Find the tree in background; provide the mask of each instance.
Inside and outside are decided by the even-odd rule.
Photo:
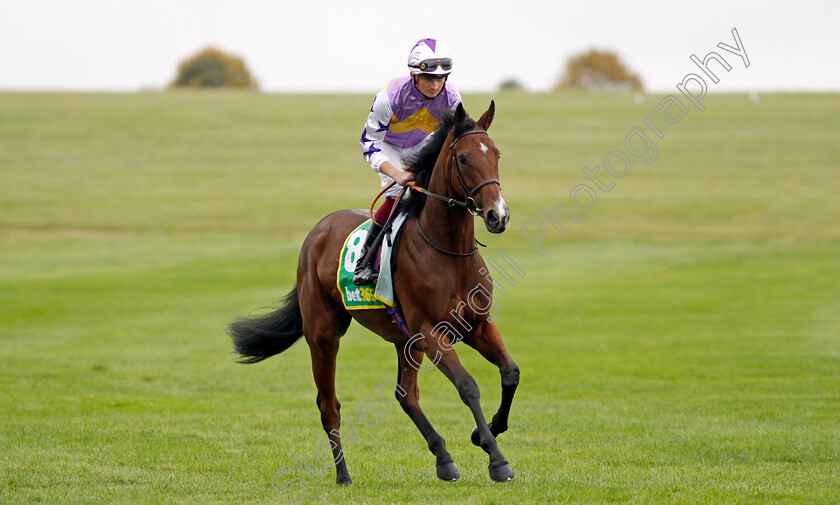
[[[629,90],[642,90],[642,83],[638,76],[630,72],[627,68],[618,58],[617,54],[607,51],[600,51],[593,49],[570,58],[566,65],[565,72],[556,89],[564,89],[581,88],[596,91]]]
[[[241,58],[227,54],[220,50],[213,48],[207,48],[180,63],[177,78],[170,84],[170,88],[183,87],[220,87],[255,88],[256,84]]]
[[[500,87],[500,91],[504,91],[521,92],[526,90],[524,88],[517,79],[513,78],[508,78],[501,82]]]

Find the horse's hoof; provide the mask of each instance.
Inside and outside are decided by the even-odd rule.
[[[515,475],[512,469],[506,460],[500,464],[495,466],[491,464],[489,467],[489,471],[490,477],[493,481],[498,482],[506,482],[514,479]]]
[[[477,425],[472,431],[471,434],[471,440],[474,445],[480,447],[480,436]]]
[[[436,466],[437,477],[442,480],[450,482],[458,480],[460,477],[460,473],[456,465],[452,460],[450,462],[438,465]]]
[[[352,479],[348,476],[344,477],[340,477],[336,479],[336,484],[341,485],[348,485],[348,486],[353,484]]]

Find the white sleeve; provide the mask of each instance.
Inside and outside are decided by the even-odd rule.
[[[374,171],[378,172],[382,163],[390,159],[380,150],[391,121],[393,114],[388,96],[387,89],[382,89],[376,96],[369,115],[366,121],[364,129],[360,141],[362,152],[365,159],[371,166]]]

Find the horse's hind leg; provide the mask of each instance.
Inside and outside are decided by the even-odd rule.
[[[464,342],[478,351],[489,361],[499,367],[501,376],[502,392],[501,405],[489,424],[491,434],[495,437],[508,429],[508,419],[514,395],[519,383],[519,368],[510,356],[505,348],[499,331],[495,324],[485,322],[479,330],[470,335]],[[480,446],[480,439],[478,427],[476,427],[471,434],[471,440],[475,445]]]
[[[301,311],[303,319],[303,331],[310,348],[314,381],[318,390],[316,402],[320,411],[322,425],[331,443],[336,472],[336,484],[352,484],[342,449],[340,434],[340,404],[337,398],[335,388],[335,378],[336,358],[339,347],[339,337],[343,335],[350,323],[350,316],[345,312],[321,290],[317,280],[312,280],[300,284],[299,298],[301,302]]]
[[[417,382],[417,372],[423,357],[423,352],[412,347],[407,347],[399,342],[396,346],[398,357],[398,385],[405,391],[397,390],[396,397],[402,408],[415,424],[427,442],[429,449],[436,458],[436,473],[438,478],[445,481],[454,481],[460,478],[460,474],[446,446],[444,439],[438,434],[425,415],[419,404],[419,390]],[[410,357],[411,363],[406,355]]]

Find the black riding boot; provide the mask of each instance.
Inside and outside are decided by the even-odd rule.
[[[361,260],[366,256],[376,238],[382,230],[383,226],[373,221],[370,227],[354,273],[353,283],[356,285],[363,285],[368,284],[377,278],[377,273],[374,268],[375,259],[375,255],[371,255],[371,259],[364,265]]]

